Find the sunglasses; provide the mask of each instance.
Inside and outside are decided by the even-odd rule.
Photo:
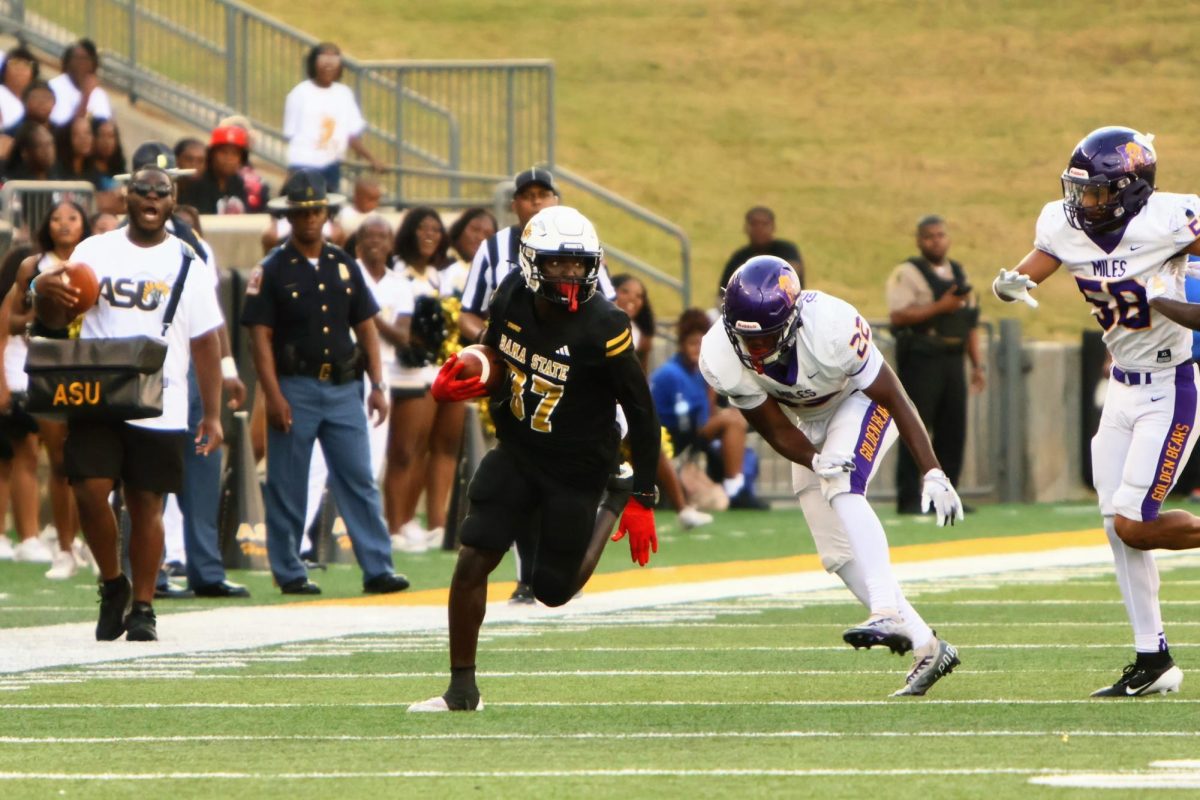
[[[132,182],[129,186],[129,190],[141,197],[159,199],[171,196],[172,190],[170,186],[153,184],[146,182]]]

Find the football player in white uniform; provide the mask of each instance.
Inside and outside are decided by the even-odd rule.
[[[1003,301],[1021,300],[1036,308],[1029,291],[1065,264],[1100,324],[1114,363],[1099,428],[1091,444],[1093,478],[1108,539],[1114,552],[1118,583],[1133,628],[1136,659],[1113,685],[1097,690],[1092,696],[1121,697],[1178,691],[1183,676],[1169,653],[1158,602],[1159,576],[1150,549],[1186,549],[1200,546],[1200,518],[1181,510],[1161,511],[1161,506],[1194,447],[1197,420],[1196,368],[1191,361],[1191,333],[1151,305],[1146,285],[1180,285],[1188,254],[1200,254],[1200,197],[1155,191],[1156,155],[1150,137],[1128,128],[1106,127],[1091,132],[1076,147],[1061,178],[1064,198],[1046,204],[1037,222],[1034,248],[1014,270],[1001,270],[992,288]]]
[[[899,432],[924,474],[923,510],[935,509],[939,526],[963,519],[962,503],[936,460],[929,437],[900,382],[872,342],[870,327],[851,305],[819,291],[802,292],[795,270],[781,258],[759,255],[736,269],[725,290],[722,322],[709,329],[701,344],[700,369],[707,382],[734,405],[775,450],[793,462],[793,486],[825,569],[835,573],[870,611],[868,620],[844,632],[844,641],[856,647],[886,646],[900,654],[914,649],[914,661],[904,686],[894,695],[921,695],[960,663],[955,647],[938,638],[906,600],[892,572],[886,535],[865,496],[867,485]]]

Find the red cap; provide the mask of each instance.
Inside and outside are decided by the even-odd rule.
[[[209,148],[224,145],[233,145],[247,151],[249,147],[249,138],[246,130],[237,126],[224,126],[213,129],[209,144]]]

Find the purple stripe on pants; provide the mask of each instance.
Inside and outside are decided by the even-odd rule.
[[[1194,378],[1193,366],[1191,362],[1177,367],[1175,371],[1175,398],[1172,422],[1164,441],[1156,466],[1156,475],[1141,505],[1142,521],[1151,521],[1158,518],[1161,506],[1174,483],[1182,466],[1181,462],[1189,439],[1194,434],[1193,427],[1196,412],[1197,394]]]
[[[890,413],[873,401],[867,408],[854,451],[854,469],[850,477],[851,493],[860,495],[865,494],[867,483],[875,464],[875,460],[887,429],[892,421]]]

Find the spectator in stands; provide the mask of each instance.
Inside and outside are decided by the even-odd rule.
[[[67,47],[62,56],[62,73],[49,82],[55,96],[55,104],[49,121],[56,126],[64,126],[74,117],[91,117],[97,119],[107,119],[113,116],[110,102],[106,93],[100,86],[97,74],[100,62],[96,45],[89,39],[83,38]]]
[[[95,141],[91,121],[84,117],[75,117],[66,125],[55,130],[57,158],[60,171],[64,179],[90,182],[99,191],[103,178],[95,167],[94,160],[94,151]]]
[[[340,49],[333,43],[325,42],[312,47],[305,60],[306,80],[297,85],[287,96],[284,111],[283,132],[289,143],[286,161],[290,172],[305,166],[323,171],[329,191],[336,191],[341,181],[341,162],[349,147],[378,171],[383,167],[364,145],[361,139],[367,125],[351,88],[339,83],[343,69]]]
[[[193,179],[199,176],[204,170],[206,159],[206,148],[202,140],[192,137],[185,137],[175,143],[173,150],[178,168],[194,170],[195,172],[188,176],[180,176]]]
[[[62,201],[52,208],[33,238],[38,250],[22,262],[6,302],[9,306],[9,338],[5,351],[6,376],[10,387],[24,392],[29,380],[23,371],[26,352],[26,328],[33,320],[33,302],[28,290],[30,282],[43,272],[67,261],[77,245],[92,234],[84,209],[74,201]],[[18,446],[18,458],[13,461],[15,491],[22,485],[35,487],[38,437],[45,450],[50,468],[49,491],[54,527],[57,533],[58,549],[46,577],[57,580],[68,579],[91,561],[85,547],[76,537],[79,527],[77,506],[66,476],[64,464],[65,421],[40,417],[31,427],[36,436]],[[37,528],[37,507],[23,508],[23,502],[14,492],[14,514],[26,528]],[[38,493],[34,489],[30,494],[31,500]]]
[[[643,283],[631,274],[619,274],[612,277],[612,283],[616,293],[615,304],[630,317],[634,348],[644,372],[649,374],[649,360],[655,328],[654,315]],[[663,443],[660,453],[656,479],[664,498],[677,513],[681,528],[688,529],[708,524],[713,521],[713,517],[688,504],[671,459],[673,455],[669,436],[664,428]]]
[[[239,173],[248,152],[248,133],[241,127],[229,126],[216,128],[212,131],[202,174],[180,187],[180,202],[194,206],[200,214],[238,214],[246,212],[248,205],[245,186]]]
[[[495,234],[498,229],[498,223],[493,214],[485,208],[476,207],[464,210],[449,229],[449,243],[457,258],[456,262],[442,271],[443,284],[452,287],[454,294],[461,298],[475,256],[483,242]]]
[[[650,379],[651,391],[661,423],[669,432],[676,454],[693,446],[721,459],[723,479],[722,487],[730,502],[729,507],[737,509],[764,509],[768,505],[754,495],[743,474],[748,424],[736,409],[718,407],[714,396],[699,370],[700,343],[711,324],[704,310],[693,308],[684,311],[677,322],[678,352],[673,358],[653,373]]]
[[[453,471],[445,469],[448,446],[447,427],[456,425],[460,436],[464,411],[462,403],[436,404],[428,390],[442,358],[446,334],[446,315],[440,298],[438,266],[447,262],[448,238],[438,213],[433,208],[419,207],[407,211],[397,234],[393,251],[398,258],[394,269],[408,280],[414,300],[409,347],[398,354],[403,369],[390,423],[388,456],[385,474],[385,505],[394,548],[409,552],[423,552],[444,526]],[[425,528],[414,518],[419,498],[427,490]],[[457,450],[453,453],[453,463],[457,462]]]
[[[15,135],[9,158],[5,164],[3,173],[5,181],[20,180],[38,180],[42,181],[61,180],[65,177],[57,163],[54,137],[49,127],[28,119],[19,126]]]
[[[780,257],[792,265],[801,281],[802,286],[806,285],[803,259],[796,245],[789,241],[775,238],[775,214],[771,209],[763,206],[755,206],[747,211],[745,215],[744,231],[749,241],[747,245],[734,252],[727,262],[721,276],[718,288],[718,297],[722,294],[725,286],[734,271],[752,257],[762,255],[770,255]]]
[[[33,80],[26,88],[22,96],[25,112],[23,122],[31,121],[50,127],[50,116],[55,104],[53,91],[47,83],[41,80]]]
[[[93,151],[93,163],[97,171],[103,178],[101,189],[107,191],[118,187],[113,177],[127,172],[127,164],[120,138],[119,130],[114,120],[93,120],[92,127],[94,140]]]
[[[120,225],[119,219],[115,214],[106,212],[97,212],[91,216],[89,221],[94,235],[99,235],[115,229]]]
[[[363,219],[378,209],[382,196],[382,188],[378,180],[374,175],[363,174],[356,177],[350,204],[343,207],[338,213],[336,219],[339,226],[346,231],[357,231]],[[348,238],[346,248],[352,248]]]
[[[247,135],[247,148],[243,155],[241,167],[238,174],[242,179],[246,195],[248,213],[261,213],[266,211],[269,198],[270,187],[253,166],[250,160],[250,153],[255,145],[255,130],[246,117],[239,115],[233,115],[222,119],[217,127],[237,127],[245,131]]]
[[[968,387],[964,370],[964,354],[972,364],[970,386],[976,393],[985,387],[985,374],[977,332],[978,303],[961,265],[948,257],[950,241],[943,217],[928,214],[917,222],[916,243],[920,253],[896,266],[887,281],[886,294],[892,329],[896,342],[896,372],[930,434],[935,454],[951,485],[958,485],[963,463],[966,434]],[[897,509],[902,514],[921,514],[922,474],[907,447],[897,449]]]
[[[0,132],[0,159],[6,158],[11,141],[11,136],[9,132],[13,132],[25,116],[25,108],[22,98],[27,87],[38,78],[39,65],[32,53],[22,44],[8,51],[3,64],[0,68]]]

